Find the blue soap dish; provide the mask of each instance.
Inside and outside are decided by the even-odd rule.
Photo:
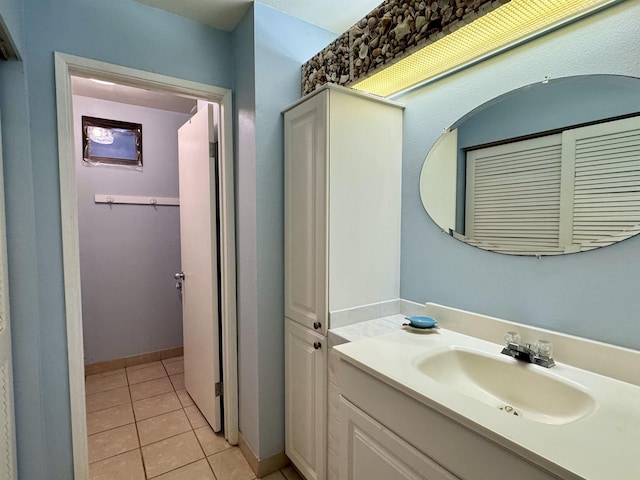
[[[409,317],[405,317],[410,323],[403,325],[409,326],[413,328],[420,329],[428,329],[437,328],[437,322],[434,318],[426,316],[413,316]]]

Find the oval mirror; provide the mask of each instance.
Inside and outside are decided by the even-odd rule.
[[[500,253],[520,255],[553,255],[586,251],[623,240],[640,232],[640,78],[611,75],[586,75],[547,80],[506,93],[476,108],[447,129],[430,150],[422,168],[420,190],[423,205],[437,225],[452,236],[473,246]]]

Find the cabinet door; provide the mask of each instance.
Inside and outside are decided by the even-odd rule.
[[[305,326],[326,334],[327,285],[326,224],[326,189],[327,136],[326,91],[309,99],[285,113],[285,316]]]
[[[369,480],[373,479],[396,480],[458,480],[455,476],[438,464],[346,400],[341,397],[341,407],[343,444],[343,450],[341,454],[341,480]]]
[[[324,480],[326,473],[326,390],[327,386],[326,375],[326,338],[285,318],[285,448],[287,456],[307,480]]]

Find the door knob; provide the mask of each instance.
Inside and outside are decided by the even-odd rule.
[[[322,344],[319,342],[314,342],[313,346],[316,350],[321,348]]]
[[[313,325],[314,329],[316,329],[316,330],[321,328],[321,323],[319,322],[314,322]]]
[[[177,280],[184,280],[185,276],[184,272],[174,273],[174,278]]]

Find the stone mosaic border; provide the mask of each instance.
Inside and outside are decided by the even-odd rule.
[[[441,38],[511,0],[386,0],[356,24],[302,66],[302,95],[306,95],[322,85],[332,83],[346,86],[370,76],[386,66],[396,62],[420,48]]]

